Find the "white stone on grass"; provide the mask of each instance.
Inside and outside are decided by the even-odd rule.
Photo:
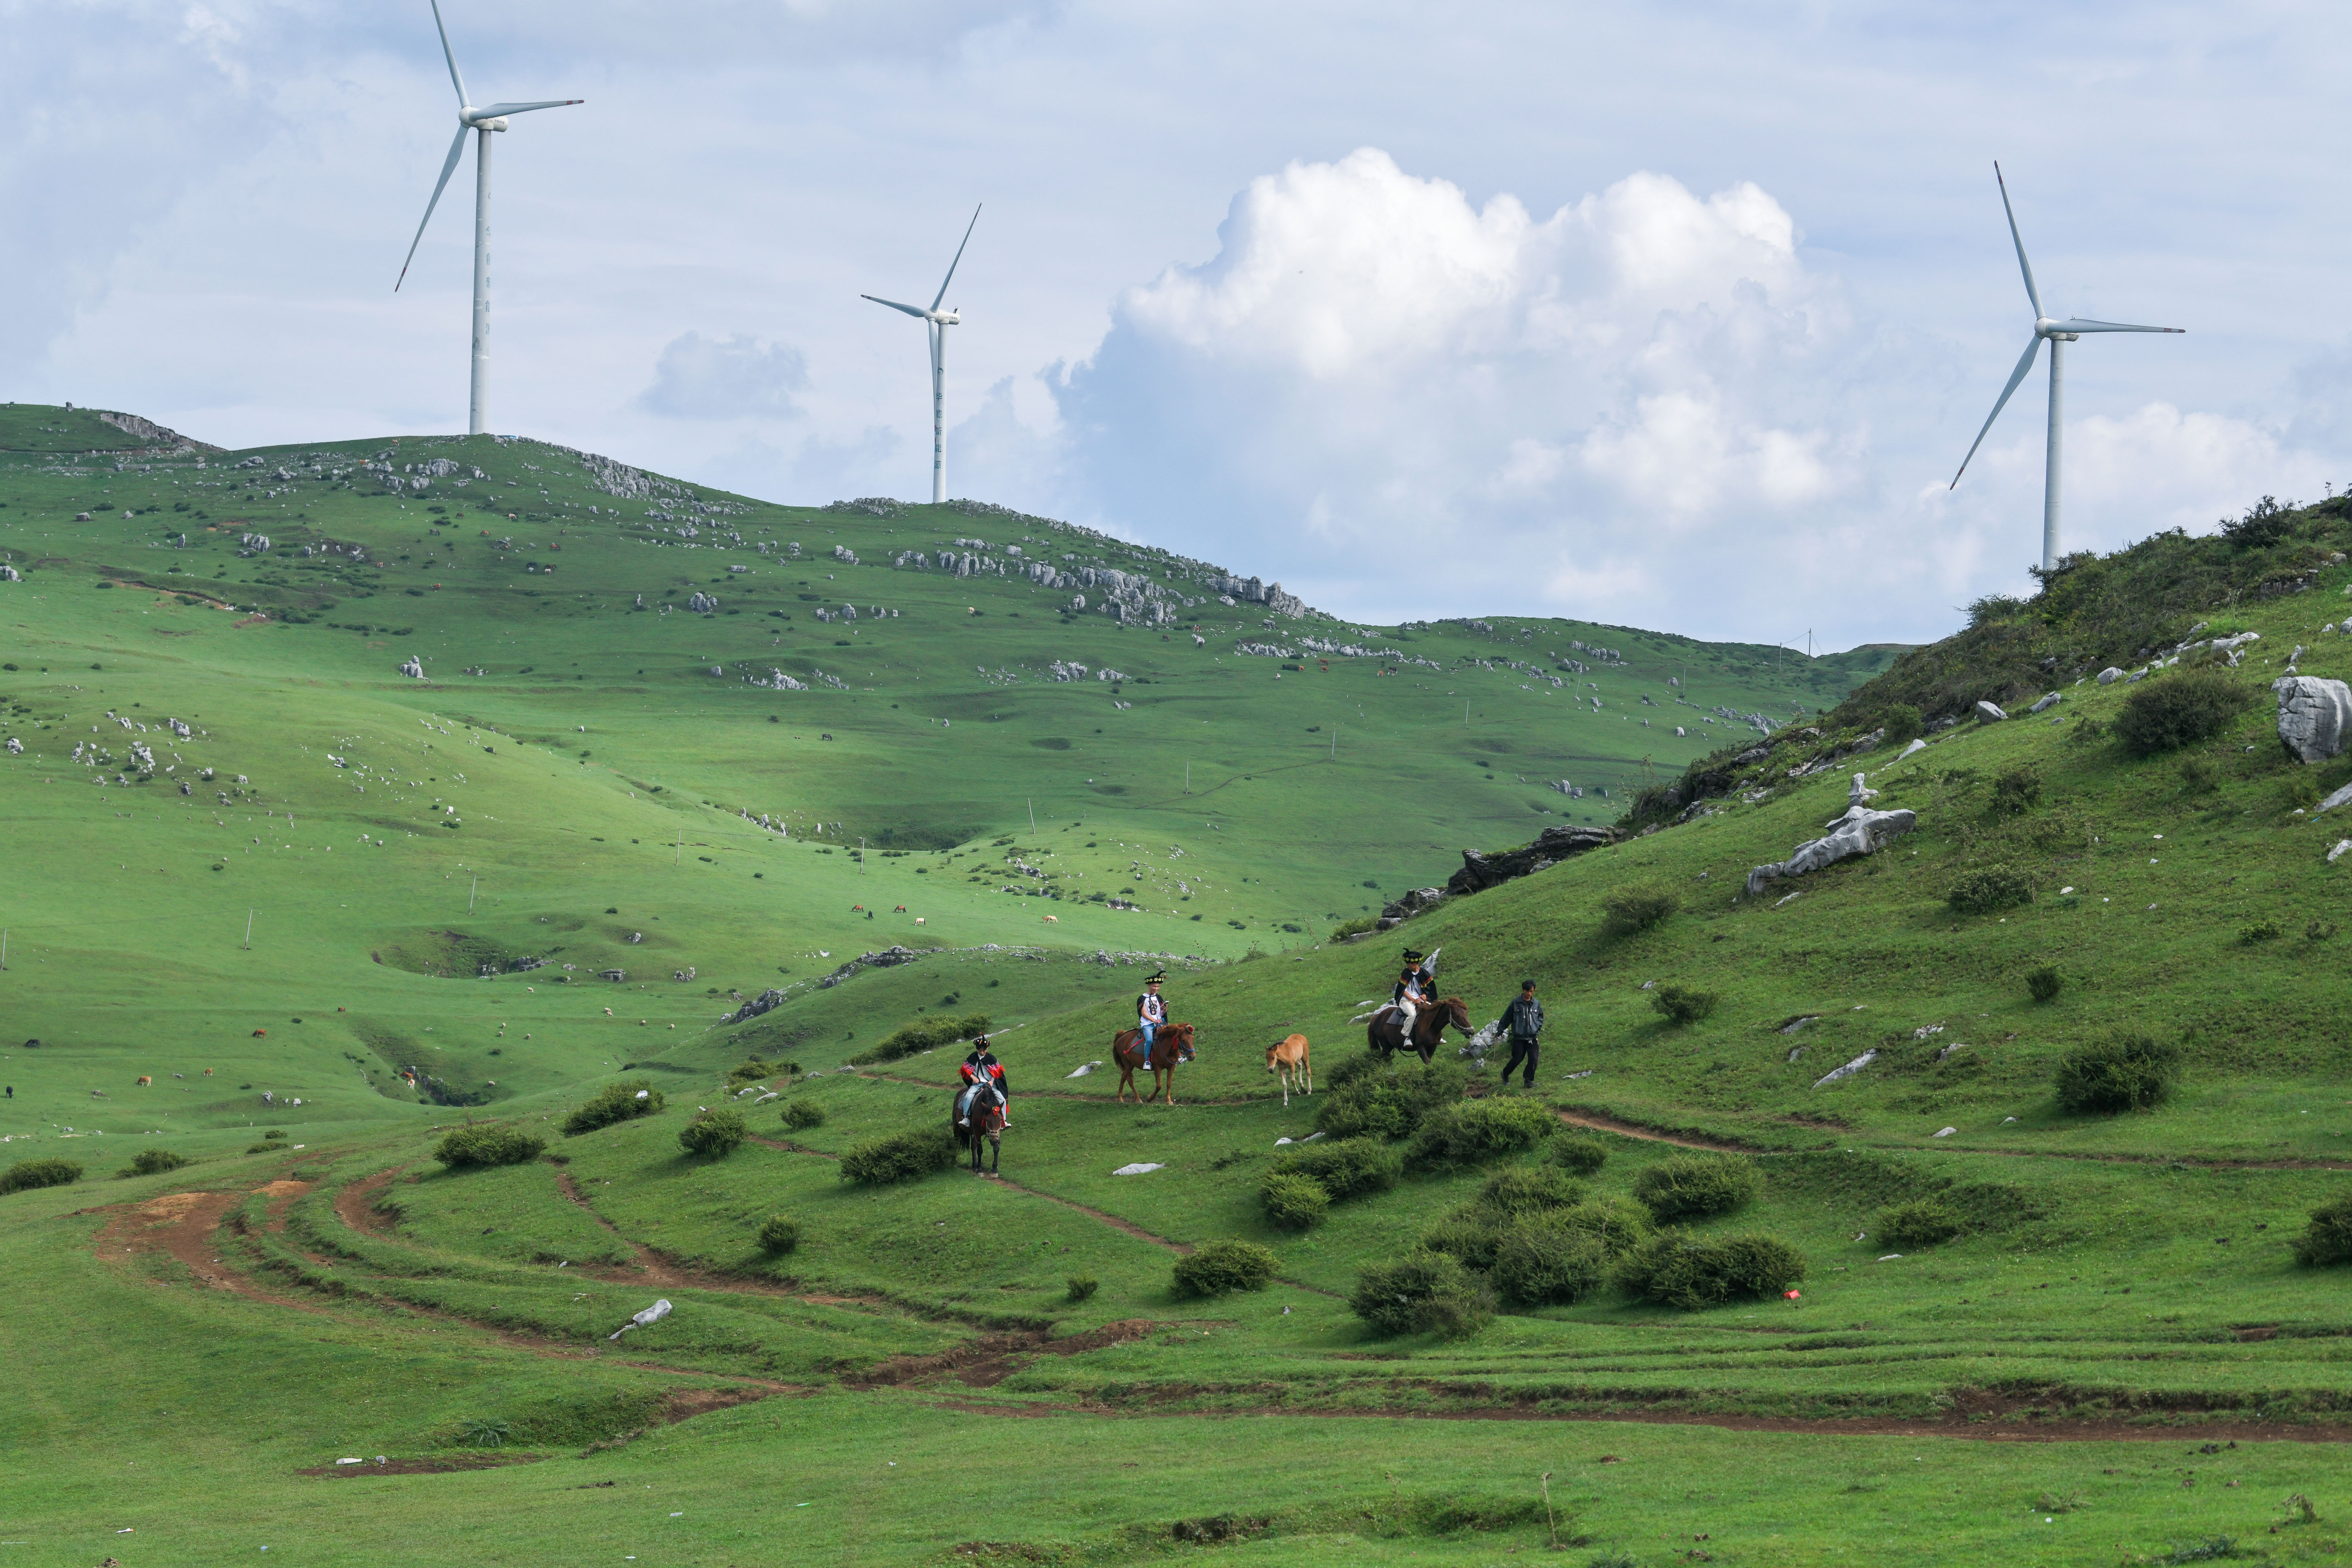
[[[1162,1163],[1139,1163],[1126,1165],[1116,1170],[1111,1173],[1116,1176],[1122,1176],[1147,1173],[1165,1168]]]

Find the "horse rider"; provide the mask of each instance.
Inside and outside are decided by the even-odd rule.
[[[1138,1029],[1142,1037],[1143,1063],[1149,1067],[1156,1032],[1167,1023],[1166,1005],[1160,990],[1166,977],[1162,969],[1147,978],[1145,992],[1137,998]]]
[[[987,1037],[983,1033],[974,1040],[971,1050],[958,1070],[968,1089],[957,1099],[958,1124],[967,1122],[975,1090],[984,1082],[992,1084],[1003,1098],[1006,1113],[1005,1126],[1009,1127],[1009,1089],[1004,1069],[993,1053]]]
[[[1540,1033],[1544,1026],[1544,1013],[1536,995],[1536,984],[1532,979],[1523,981],[1519,995],[1509,1004],[1492,1027],[1497,1033],[1507,1030],[1510,1043],[1509,1057],[1501,1079],[1507,1086],[1513,1072],[1525,1061],[1524,1087],[1533,1089],[1538,1065]]]
[[[1410,1042],[1419,1008],[1425,1004],[1433,986],[1433,976],[1423,963],[1423,954],[1409,947],[1403,950],[1403,968],[1395,987],[1392,1001],[1399,1012],[1402,1036]]]

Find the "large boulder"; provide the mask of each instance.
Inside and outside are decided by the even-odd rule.
[[[1444,889],[1430,887],[1409,891],[1385,906],[1377,923],[1379,930],[1388,930],[1424,910],[1443,902],[1450,896]]]
[[[2277,731],[2282,742],[2305,764],[2329,760],[2344,752],[2347,736],[2352,734],[2352,688],[2343,681],[2300,675],[2280,678],[2272,683],[2279,702]]]
[[[1994,722],[2005,721],[2009,716],[2000,706],[1989,700],[1979,700],[1974,706],[1975,716],[1982,722]]]
[[[740,1024],[768,1012],[782,1005],[786,999],[783,991],[772,988],[763,991],[758,997],[747,1002],[725,1021],[730,1025]]]
[[[1533,843],[1517,849],[1490,854],[1465,849],[1463,866],[1449,880],[1444,891],[1453,895],[1468,895],[1538,870],[1571,856],[1614,842],[1614,834],[1608,828],[1559,825],[1546,829]]]
[[[1916,826],[1916,814],[1908,809],[1880,811],[1854,804],[1842,816],[1830,822],[1827,837],[1798,845],[1787,861],[1756,867],[1748,875],[1746,886],[1748,895],[1759,893],[1774,880],[1808,874],[1848,858],[1868,856]]]

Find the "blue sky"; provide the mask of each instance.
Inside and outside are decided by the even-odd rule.
[[[2103,547],[2351,479],[2352,305],[2337,282],[2347,176],[2327,115],[2352,22],[2321,5],[1401,5],[708,4],[688,7],[452,0],[446,20],[478,99],[586,98],[517,121],[498,144],[491,424],[786,501],[928,493],[929,401],[921,329],[857,297],[929,298],[974,202],[988,204],[950,296],[949,491],[1073,518],[1280,580],[1318,605],[1363,618],[1521,612],[1823,646],[1939,636],[1972,596],[2022,588],[2039,546],[2043,382],[2022,387],[1957,493],[1943,489],[2025,341],[2031,320],[1990,173],[2000,157],[2052,313],[2181,325],[2187,337],[2086,340],[2068,360],[2067,544]],[[464,427],[471,166],[453,183],[400,295],[390,289],[453,128],[451,94],[424,0],[354,7],[274,0],[2,0],[0,396],[124,407],[231,445]]]

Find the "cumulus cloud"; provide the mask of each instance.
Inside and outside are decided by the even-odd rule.
[[[652,413],[680,419],[710,420],[792,417],[800,412],[792,394],[807,388],[808,378],[804,356],[788,345],[766,342],[740,333],[719,340],[691,331],[668,342],[656,362],[653,384],[639,395],[639,405]]]

